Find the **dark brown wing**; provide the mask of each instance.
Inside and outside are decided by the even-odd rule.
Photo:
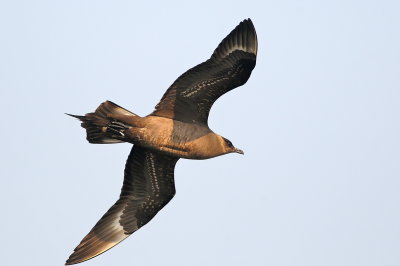
[[[170,118],[184,122],[193,123],[202,123],[207,124],[209,112],[214,102],[225,93],[233,89],[246,83],[256,63],[257,47],[257,38],[254,26],[251,20],[248,19],[241,22],[219,45],[214,52],[210,59],[200,64],[189,70],[182,75],[171,85],[155,108],[155,110],[151,115]]]
[[[152,152],[143,148],[137,147],[133,147],[126,163],[124,182],[119,200],[115,203],[84,238],[74,251],[67,261],[66,265],[76,264],[90,259],[108,250],[126,238],[141,227],[150,221],[173,197],[175,193],[174,176],[174,168],[178,159]]]

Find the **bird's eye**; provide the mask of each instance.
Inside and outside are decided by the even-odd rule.
[[[226,143],[229,147],[233,147],[233,146],[232,142],[227,139],[224,138],[224,139]]]

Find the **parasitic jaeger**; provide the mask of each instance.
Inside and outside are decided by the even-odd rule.
[[[227,92],[246,83],[255,67],[258,43],[255,29],[251,20],[246,18],[231,33],[222,40],[209,59],[185,72],[170,86],[152,113],[145,117],[141,117],[109,101],[102,103],[93,113],[89,113],[83,116],[70,115],[82,121],[81,126],[86,129],[87,139],[90,143],[105,144],[126,142],[134,144],[126,162],[123,185],[119,199],[106,213],[83,239],[66,262],[66,265],[76,264],[90,259],[110,249],[150,221],[175,195],[174,172],[175,165],[179,158],[194,159],[206,159],[233,152],[243,154],[241,150],[234,147],[230,141],[212,131],[208,126],[208,116],[213,103],[221,96]]]

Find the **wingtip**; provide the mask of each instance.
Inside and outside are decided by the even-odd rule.
[[[215,50],[211,58],[218,60],[224,58],[232,52],[236,50],[242,50],[242,51],[254,54],[256,57],[258,50],[258,43],[256,31],[253,23],[251,19],[247,18],[240,22],[221,42]]]
[[[78,260],[75,258],[74,257],[75,251],[77,250],[74,250],[67,260],[66,259],[65,265],[72,265],[80,263],[84,261],[85,260]]]
[[[73,256],[75,252],[71,254],[71,255],[65,263],[65,265],[75,265],[86,261],[92,258],[78,260],[80,259],[72,259]]]
[[[83,257],[83,258],[78,256],[77,258],[76,254],[77,256],[75,249],[74,251],[69,257],[65,263],[65,265],[73,265],[81,263],[91,259],[92,258],[96,256],[89,257],[87,258]]]
[[[253,26],[254,28],[254,25],[251,19],[252,18],[246,18],[248,19],[244,19],[241,23],[247,23]]]
[[[69,262],[68,259],[64,265],[75,265],[86,261],[87,260],[81,261],[73,262],[75,261]]]
[[[70,257],[65,263],[64,265],[73,265],[78,263],[80,262],[74,262],[70,261]]]
[[[253,46],[253,50],[252,52],[256,55],[257,55],[258,49],[258,42],[256,30],[251,18],[246,18],[248,19],[244,19],[241,23],[242,24],[245,26],[247,33],[249,39],[250,36],[251,40],[248,41],[248,44],[250,44],[250,46]],[[237,28],[241,25],[239,24]]]

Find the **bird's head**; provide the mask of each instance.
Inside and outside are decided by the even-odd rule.
[[[231,141],[227,139],[222,137],[224,143],[223,144],[226,151],[226,153],[238,153],[244,155],[244,152],[241,150],[233,146],[232,142]]]

